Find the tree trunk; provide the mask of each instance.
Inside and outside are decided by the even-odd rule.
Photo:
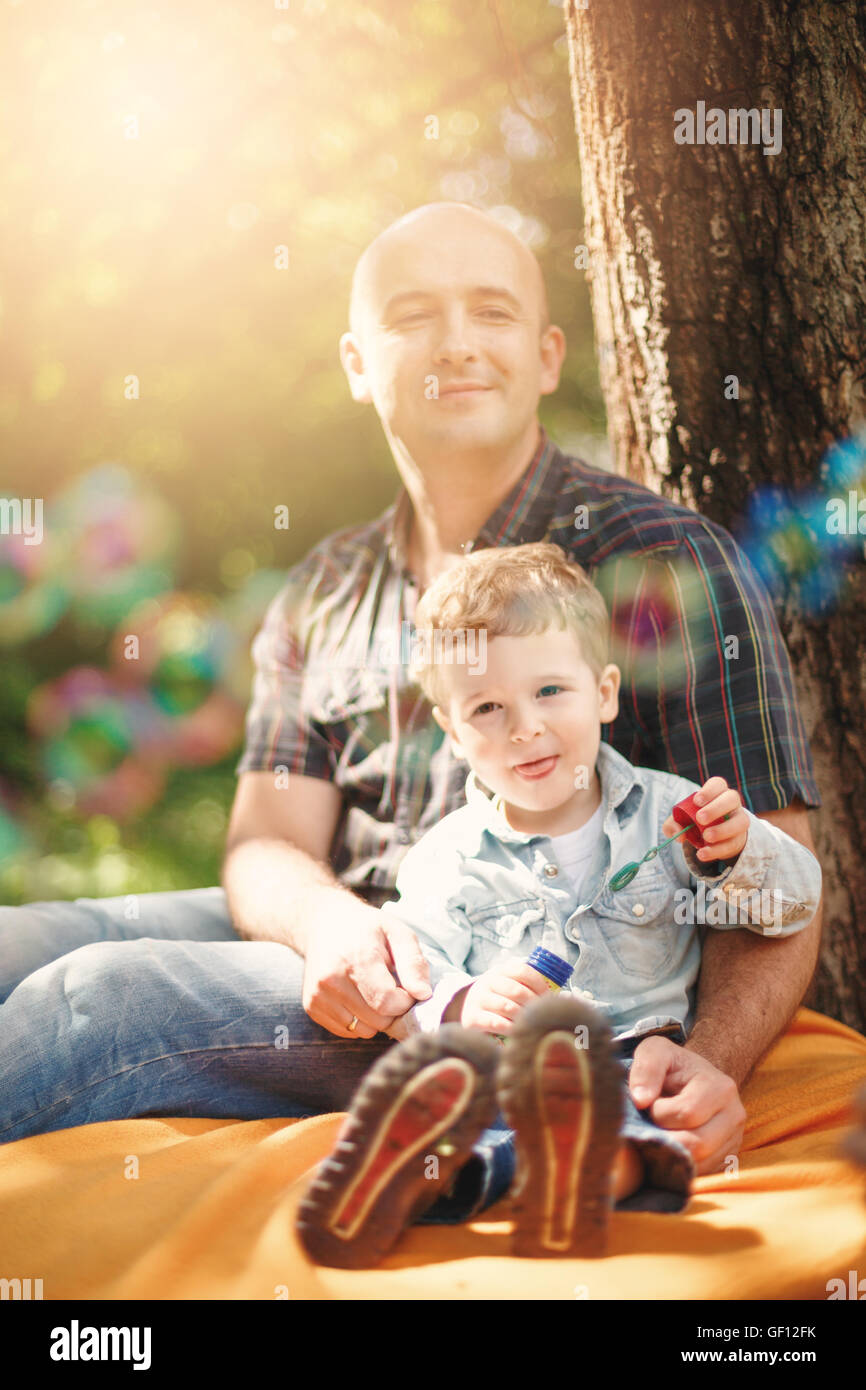
[[[819,524],[806,568],[794,555],[776,595],[780,625],[792,658],[823,803],[811,822],[825,881],[825,927],[821,963],[806,1002],[863,1031],[866,1025],[866,835],[866,578],[861,541],[850,542],[845,556],[828,546],[826,449],[866,425],[866,15],[861,0],[744,0],[735,6],[677,0],[566,0],[573,96],[582,170],[588,262],[602,384],[617,470],[698,509],[737,535],[755,490],[773,484],[786,488],[796,513],[810,502]],[[809,564],[842,566],[838,600],[804,601]],[[754,123],[728,111],[767,110],[756,144]]]

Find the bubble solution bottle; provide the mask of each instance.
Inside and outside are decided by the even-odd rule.
[[[573,972],[574,967],[554,953],[540,947],[535,947],[525,962],[545,977],[549,990],[558,991],[567,984]]]
[[[568,982],[573,972],[574,967],[556,954],[541,947],[536,947],[527,958],[526,963],[540,973],[545,979],[548,989],[554,992],[560,991]],[[502,1035],[494,1034],[495,1039],[504,1045],[505,1037]]]

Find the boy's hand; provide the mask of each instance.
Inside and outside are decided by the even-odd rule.
[[[483,1031],[503,1035],[511,1031],[514,1020],[525,1006],[536,997],[545,995],[549,989],[544,977],[524,961],[515,959],[504,961],[482,975],[468,988],[464,996],[460,1021],[464,1027],[473,1027]]]
[[[730,788],[724,778],[717,776],[708,780],[694,795],[692,800],[699,809],[694,818],[707,847],[696,849],[697,857],[703,861],[735,860],[746,846],[749,826],[748,816],[736,789]],[[663,834],[668,837],[676,834],[680,827],[670,815],[663,825]]]

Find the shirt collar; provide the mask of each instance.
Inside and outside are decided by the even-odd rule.
[[[565,457],[540,424],[538,444],[531,460],[508,494],[483,524],[477,536],[466,548],[466,552],[487,547],[522,544],[547,538],[559,498],[558,473],[565,461]],[[405,578],[411,578],[408,563],[408,539],[413,510],[410,495],[403,484],[387,514],[386,537],[390,562],[395,571]]]
[[[516,830],[509,824],[505,816],[500,795],[495,797],[477,777],[473,770],[467,776],[465,791],[467,805],[471,808],[471,829],[463,846],[467,854],[471,855],[479,851],[485,830],[489,831],[496,839],[512,843],[527,844],[536,839],[548,837],[540,832],[527,833]],[[643,796],[643,785],[634,766],[610,745],[601,742],[596,765],[601,785],[601,802],[604,808],[604,822],[615,809],[621,822],[633,813]],[[638,789],[630,809],[626,812],[625,803],[633,789]]]

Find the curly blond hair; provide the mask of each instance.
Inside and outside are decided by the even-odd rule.
[[[598,679],[609,658],[609,618],[604,598],[580,566],[569,559],[561,547],[545,541],[510,547],[492,547],[470,554],[436,578],[420,599],[415,616],[416,634],[428,638],[419,642],[409,667],[410,675],[433,705],[446,706],[448,689],[441,676],[442,661],[434,658],[443,645],[430,637],[437,632],[446,634],[485,633],[487,638],[537,634],[552,626],[571,630],[579,640],[581,654]]]

